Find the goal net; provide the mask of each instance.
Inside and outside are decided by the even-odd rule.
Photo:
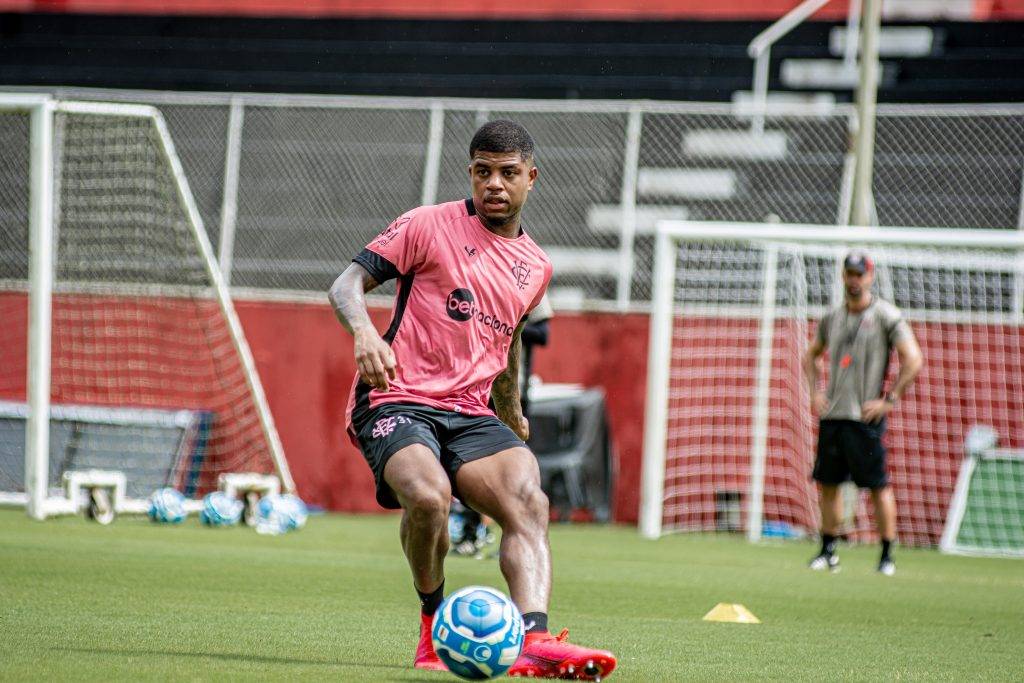
[[[216,487],[220,473],[245,471],[279,475],[286,490],[294,488],[242,330],[212,256],[211,248],[161,114],[151,107],[56,101],[40,97],[0,95],[0,320],[0,501],[27,503],[33,517],[61,511],[61,478],[66,471],[88,469],[123,470],[129,498],[145,498],[157,487],[172,486],[195,498]]]
[[[817,491],[811,479],[817,428],[800,362],[824,312],[842,302],[841,262],[851,246],[869,249],[876,263],[875,294],[899,306],[922,348],[925,364],[915,383],[890,416],[886,438],[889,476],[897,499],[899,542],[910,545],[936,545],[941,537],[964,456],[965,437],[973,425],[990,425],[1008,449],[1024,447],[1024,235],[1011,231],[672,222],[661,224],[656,253],[645,432],[641,532],[652,537],[668,532],[696,530],[744,531],[753,541],[765,535],[816,534],[819,523]],[[1020,467],[986,466],[987,489],[1001,506],[1022,504]],[[851,496],[844,532],[859,541],[874,539],[874,525],[865,493]],[[979,523],[970,527],[998,545],[998,525]],[[885,386],[891,386],[898,363],[892,362]]]
[[[1024,449],[998,448],[998,434],[991,427],[980,425],[972,428],[968,434],[965,449],[966,456],[961,466],[940,544],[941,551],[958,554],[1015,556],[1024,557]]]

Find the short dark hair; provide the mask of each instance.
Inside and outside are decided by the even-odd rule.
[[[479,151],[503,153],[518,152],[524,162],[532,159],[534,155],[534,140],[525,127],[511,120],[499,119],[484,124],[476,132],[471,141],[469,151],[471,158]]]

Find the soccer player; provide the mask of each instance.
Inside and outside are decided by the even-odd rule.
[[[593,679],[606,676],[617,666],[613,653],[577,646],[566,641],[567,631],[553,637],[547,626],[551,576],[547,498],[541,490],[538,463],[526,446],[529,426],[521,411],[518,383],[521,328],[528,313],[541,301],[553,269],[545,254],[521,227],[520,213],[537,176],[532,136],[518,123],[500,120],[485,124],[475,134],[469,147],[472,199],[416,208],[399,217],[364,248],[336,281],[328,294],[340,323],[353,335],[358,372],[347,411],[347,428],[375,475],[377,501],[385,508],[403,509],[399,535],[421,603],[420,639],[414,661],[416,668],[445,670],[431,645],[430,622],[444,595],[444,561],[449,545],[447,522],[452,494],[502,527],[499,563],[513,600],[523,614],[526,630],[523,651],[509,675]],[[399,278],[392,322],[383,337],[372,327],[363,294],[392,278]],[[487,408],[491,396],[496,410]]]
[[[845,299],[843,304],[827,313],[819,324],[816,337],[805,355],[804,368],[810,390],[812,409],[820,418],[818,446],[813,478],[820,483],[821,551],[810,563],[810,569],[839,571],[836,543],[842,505],[839,485],[851,478],[858,487],[870,489],[882,547],[878,571],[887,576],[896,573],[891,548],[896,532],[896,505],[886,472],[886,453],[882,440],[888,414],[911,384],[922,366],[922,356],[914,335],[897,308],[873,295],[874,266],[869,254],[856,249],[845,256],[843,276]],[[830,373],[827,393],[818,389],[818,359],[827,348],[830,355]],[[899,358],[899,374],[887,393],[882,391],[893,346]]]

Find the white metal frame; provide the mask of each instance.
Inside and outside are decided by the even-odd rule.
[[[966,510],[970,485],[974,473],[980,463],[985,460],[1009,460],[1024,461],[1024,450],[1000,449],[992,449],[981,453],[968,453],[960,468],[940,541],[939,548],[942,553],[975,556],[990,556],[1024,558],[1024,548],[1010,549],[986,548],[960,545],[957,540]]]
[[[156,108],[147,105],[60,101],[45,95],[27,94],[0,94],[0,110],[28,112],[31,117],[29,249],[30,253],[29,286],[28,395],[29,414],[26,432],[25,467],[26,508],[30,517],[43,520],[49,512],[62,512],[64,504],[50,504],[48,497],[48,474],[50,395],[50,351],[52,328],[52,295],[53,291],[55,199],[54,116],[56,112],[105,116],[137,117],[150,119],[156,129],[161,151],[174,176],[177,199],[189,219],[189,225],[201,253],[221,310],[227,321],[233,344],[240,358],[248,387],[254,399],[261,427],[284,491],[295,492],[295,487],[254,362],[220,267],[214,257],[212,248],[163,116]]]
[[[805,0],[755,37],[748,46],[748,55],[755,60],[752,91],[753,99],[753,115],[750,127],[754,133],[761,134],[764,130],[765,118],[767,111],[767,97],[772,46],[796,27],[832,0]],[[851,14],[854,9],[851,4]]]
[[[1002,249],[1024,255],[1024,232],[974,229],[961,231],[927,228],[868,228],[862,227],[678,221],[658,222],[648,356],[648,368],[641,484],[640,533],[647,538],[658,538],[662,532],[668,408],[668,387],[671,367],[672,331],[675,317],[686,312],[677,308],[674,301],[677,245],[680,241],[725,242],[762,245],[766,254],[766,271],[775,268],[778,247],[788,244],[824,243],[839,246],[864,245]],[[768,382],[770,370],[772,334],[776,311],[773,276],[770,283],[766,272],[760,316],[756,395],[752,423],[752,459],[748,514],[748,539],[759,541],[763,501],[764,469],[768,430]],[[1014,320],[1021,319],[1015,311]]]

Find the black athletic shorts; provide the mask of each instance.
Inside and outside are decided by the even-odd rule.
[[[815,480],[824,484],[837,485],[851,479],[860,488],[877,489],[888,485],[886,469],[886,450],[881,440],[887,424],[884,419],[878,423],[872,424],[848,420],[824,420],[820,422],[817,453],[813,474]]]
[[[465,463],[492,455],[503,450],[527,446],[509,427],[493,416],[471,416],[411,403],[388,403],[369,410],[353,412],[353,427],[362,452],[374,475],[376,486],[376,499],[381,506],[388,509],[400,508],[399,502],[383,477],[384,469],[390,457],[403,448],[413,444],[421,444],[432,450],[447,473],[454,494],[458,496],[455,480],[456,471]]]

